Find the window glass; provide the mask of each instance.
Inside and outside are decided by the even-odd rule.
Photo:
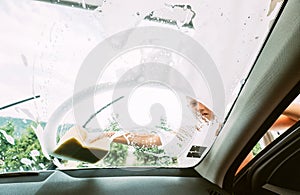
[[[264,1],[256,0],[240,2],[234,1],[188,1],[156,0],[150,1],[132,0],[126,1],[104,0],[43,0],[39,1],[21,0],[1,0],[0,5],[0,52],[0,90],[0,143],[2,149],[0,155],[0,172],[30,170],[41,170],[53,165],[63,168],[98,167],[188,167],[193,166],[201,160],[212,145],[221,128],[223,121],[239,92],[282,5],[282,1]]]

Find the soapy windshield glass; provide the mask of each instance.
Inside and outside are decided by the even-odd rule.
[[[5,0],[0,2],[0,52],[0,92],[0,172],[35,170],[43,170],[49,167],[68,168],[97,167],[186,167],[195,166],[205,156],[221,129],[224,119],[243,85],[282,4],[282,0],[225,1],[164,1],[158,0],[148,1],[134,0],[130,1],[98,0],[46,0],[40,1],[18,0]]]

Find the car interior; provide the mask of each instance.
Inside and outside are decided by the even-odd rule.
[[[261,151],[245,166],[238,173],[237,171],[242,162],[285,109],[289,106],[300,93],[300,0],[284,0],[282,5],[254,61],[253,65],[232,106],[225,117],[221,130],[213,144],[203,158],[193,166],[187,167],[117,167],[95,168],[91,167],[74,169],[70,168],[61,169],[54,165],[43,170],[31,171],[4,172],[0,174],[0,194],[143,194],[208,194],[212,195],[233,194],[300,194],[300,121],[297,122]],[[92,10],[98,8],[91,2],[85,6]],[[69,1],[62,1],[64,5],[56,5],[61,6],[73,7]],[[46,1],[42,3],[51,4],[59,4],[59,1]],[[279,0],[270,0],[274,3]]]

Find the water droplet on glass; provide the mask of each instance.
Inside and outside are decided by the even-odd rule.
[[[28,62],[26,56],[23,54],[21,54],[21,58],[23,63],[26,67],[28,66]]]
[[[26,158],[22,158],[21,160],[21,164],[22,163],[28,166],[32,164],[32,161],[30,159]]]
[[[246,80],[247,79],[241,79],[240,81],[240,85],[241,85],[245,84]]]

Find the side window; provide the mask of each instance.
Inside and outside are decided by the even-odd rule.
[[[294,125],[300,118],[300,95],[298,95],[298,96],[283,112],[274,123],[254,147],[241,164],[236,173],[236,174],[246,165],[260,152],[268,145],[276,139],[283,133],[288,129]]]

